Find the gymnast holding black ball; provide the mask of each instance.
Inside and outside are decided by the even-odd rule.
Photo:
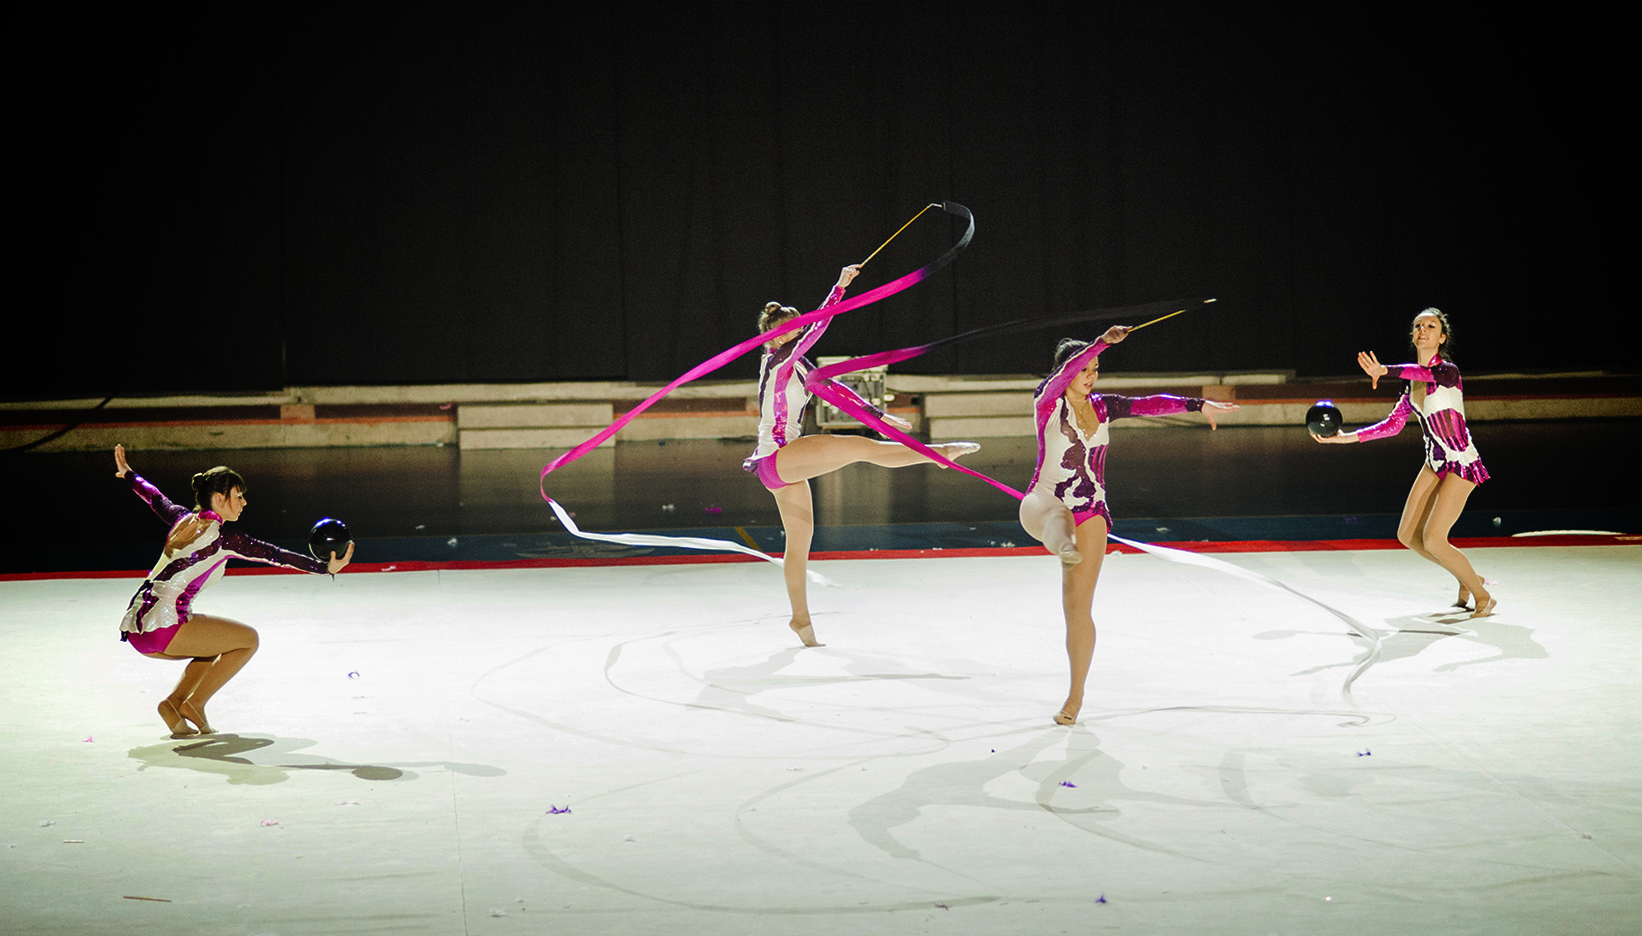
[[[1452,329],[1446,315],[1434,307],[1421,311],[1411,323],[1410,344],[1417,361],[1413,364],[1382,365],[1373,352],[1359,352],[1358,363],[1376,388],[1379,378],[1387,376],[1403,380],[1402,392],[1392,413],[1382,422],[1350,432],[1323,434],[1313,425],[1310,433],[1319,443],[1346,444],[1395,436],[1413,416],[1423,430],[1427,457],[1408,495],[1398,529],[1398,540],[1421,557],[1441,566],[1459,582],[1455,607],[1470,609],[1474,600],[1473,618],[1491,615],[1498,604],[1465,555],[1448,541],[1449,532],[1462,512],[1472,491],[1489,478],[1468,428],[1464,411],[1461,376],[1452,359]]]
[[[230,619],[193,613],[192,605],[199,592],[222,577],[228,558],[247,559],[315,573],[338,573],[350,563],[354,551],[351,541],[340,558],[331,550],[328,563],[285,550],[242,534],[234,526],[247,504],[243,477],[223,465],[192,476],[196,505],[191,512],[176,504],[129,468],[122,445],[114,448],[118,479],[130,476],[131,487],[170,528],[162,554],[132,600],[121,623],[122,639],[143,655],[156,659],[190,660],[176,688],[160,703],[157,710],[174,737],[213,733],[204,712],[207,701],[248,662],[259,646],[255,629]]]

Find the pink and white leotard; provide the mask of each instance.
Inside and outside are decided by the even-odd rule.
[[[1088,397],[1101,424],[1093,435],[1084,434],[1064,396],[1073,378],[1109,345],[1097,341],[1068,360],[1036,389],[1034,403],[1038,449],[1037,465],[1027,493],[1042,493],[1061,501],[1072,513],[1078,525],[1098,514],[1113,523],[1103,480],[1110,421],[1131,417],[1151,417],[1201,411],[1204,400],[1163,394],[1139,397],[1092,392]]]
[[[794,339],[764,354],[760,364],[759,387],[760,420],[755,450],[743,463],[744,470],[757,474],[767,487],[783,486],[770,482],[780,480],[774,469],[773,456],[784,446],[801,436],[804,410],[813,395],[805,385],[807,376],[816,366],[803,355],[822,336],[831,320],[826,318],[803,328]],[[825,301],[816,311],[830,307],[843,299],[844,287],[835,285]],[[865,408],[881,416],[883,412],[862,399],[847,387],[834,381],[833,385],[854,398]]]
[[[1111,345],[1097,341],[1070,358],[1039,385],[1033,397],[1033,413],[1038,419],[1038,465],[1025,491],[1030,494],[1042,493],[1064,503],[1079,524],[1095,516],[1105,517],[1110,528],[1113,510],[1107,507],[1107,444],[1110,440],[1109,422],[1137,415],[1169,415],[1202,411],[1205,403],[1199,397],[1159,395],[1134,397],[1108,392],[1090,392],[1089,401],[1101,423],[1094,435],[1086,435],[1066,401],[1066,389],[1081,370]]]
[[[240,558],[289,567],[312,573],[328,573],[328,564],[227,529],[216,512],[207,510],[199,515],[211,521],[195,539],[173,553],[163,553],[131,601],[121,623],[122,638],[142,653],[163,652],[178,627],[190,619],[192,602],[199,592],[222,577],[228,558]],[[170,530],[194,515],[172,501],[134,471],[131,476],[131,489],[149,505]]]
[[[1453,473],[1479,485],[1490,478],[1468,430],[1463,403],[1463,384],[1457,366],[1434,355],[1427,366],[1408,364],[1387,366],[1388,375],[1404,380],[1402,394],[1393,410],[1385,420],[1356,431],[1358,441],[1370,441],[1397,435],[1404,427],[1410,414],[1417,418],[1423,431],[1427,465],[1440,477]],[[1412,401],[1413,383],[1417,381],[1425,383],[1425,395],[1417,408]]]

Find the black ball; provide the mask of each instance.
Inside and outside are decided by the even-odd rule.
[[[309,548],[314,557],[323,561],[329,561],[333,550],[339,558],[344,555],[351,541],[351,535],[346,524],[339,520],[326,517],[316,522],[311,529],[308,541]]]
[[[1331,400],[1321,400],[1307,410],[1306,425],[1310,432],[1321,437],[1331,437],[1339,433],[1343,424],[1342,414]]]

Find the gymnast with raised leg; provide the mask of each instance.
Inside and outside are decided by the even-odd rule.
[[[812,396],[804,381],[814,366],[803,354],[824,334],[830,318],[775,337],[766,343],[760,367],[759,386],[760,419],[756,449],[743,463],[744,470],[754,473],[775,497],[786,535],[782,569],[792,611],[789,626],[806,646],[820,646],[814,636],[806,592],[807,561],[813,534],[814,520],[809,480],[861,461],[893,469],[932,461],[922,454],[898,443],[850,435],[802,435],[802,416]],[[760,333],[768,332],[800,314],[797,309],[771,301],[757,319]],[[821,309],[837,304],[862,265],[853,264],[844,268]],[[980,449],[974,442],[951,442],[931,447],[951,460]],[[833,385],[879,416],[903,428],[911,428],[910,424],[871,405],[840,384]]]
[[[1238,409],[1238,405],[1163,394],[1138,397],[1093,392],[1099,369],[1098,356],[1107,348],[1124,340],[1132,329],[1115,325],[1093,344],[1068,338],[1058,343],[1053,372],[1036,390],[1034,401],[1038,453],[1037,466],[1018,513],[1023,529],[1061,559],[1063,608],[1071,680],[1067,699],[1053,721],[1070,726],[1078,718],[1096,639],[1092,603],[1112,520],[1103,479],[1110,422],[1123,418],[1201,412],[1215,429],[1217,413]]]
[[[351,562],[353,543],[339,559],[333,551],[329,563],[291,552],[249,537],[232,526],[247,505],[244,478],[223,465],[192,476],[196,502],[193,512],[180,507],[130,468],[122,445],[114,448],[118,479],[130,476],[131,487],[169,528],[163,552],[130,604],[121,623],[122,639],[145,656],[157,659],[190,661],[177,685],[157,708],[173,737],[213,733],[204,711],[210,698],[246,664],[258,648],[258,633],[251,627],[230,619],[193,613],[192,605],[199,592],[222,577],[229,557],[282,565],[308,572],[336,574]]]
[[[1426,458],[1408,496],[1398,529],[1398,540],[1417,555],[1441,566],[1457,579],[1459,591],[1454,607],[1470,609],[1475,601],[1473,617],[1490,615],[1497,604],[1464,554],[1449,542],[1448,535],[1475,487],[1490,478],[1466,426],[1460,373],[1452,360],[1452,332],[1446,314],[1429,307],[1418,314],[1411,325],[1411,348],[1419,364],[1381,365],[1373,352],[1359,352],[1358,362],[1376,388],[1379,378],[1389,375],[1403,381],[1402,395],[1386,420],[1357,430],[1326,437],[1311,434],[1320,443],[1345,444],[1391,437],[1401,431],[1412,414],[1423,430]]]

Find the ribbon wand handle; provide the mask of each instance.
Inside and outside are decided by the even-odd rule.
[[[1181,309],[1176,311],[1128,329],[1129,333],[1162,321],[1177,315],[1184,313],[1188,309]],[[1215,302],[1217,300],[1212,299],[1203,300],[1204,304]]]
[[[863,267],[869,262],[902,232],[931,208],[940,207],[939,203],[931,203],[925,207],[893,234],[864,260],[859,263],[857,267]]]
[[[1132,332],[1180,314],[1187,310],[1180,310],[1133,327],[1127,330],[1132,333]]]

